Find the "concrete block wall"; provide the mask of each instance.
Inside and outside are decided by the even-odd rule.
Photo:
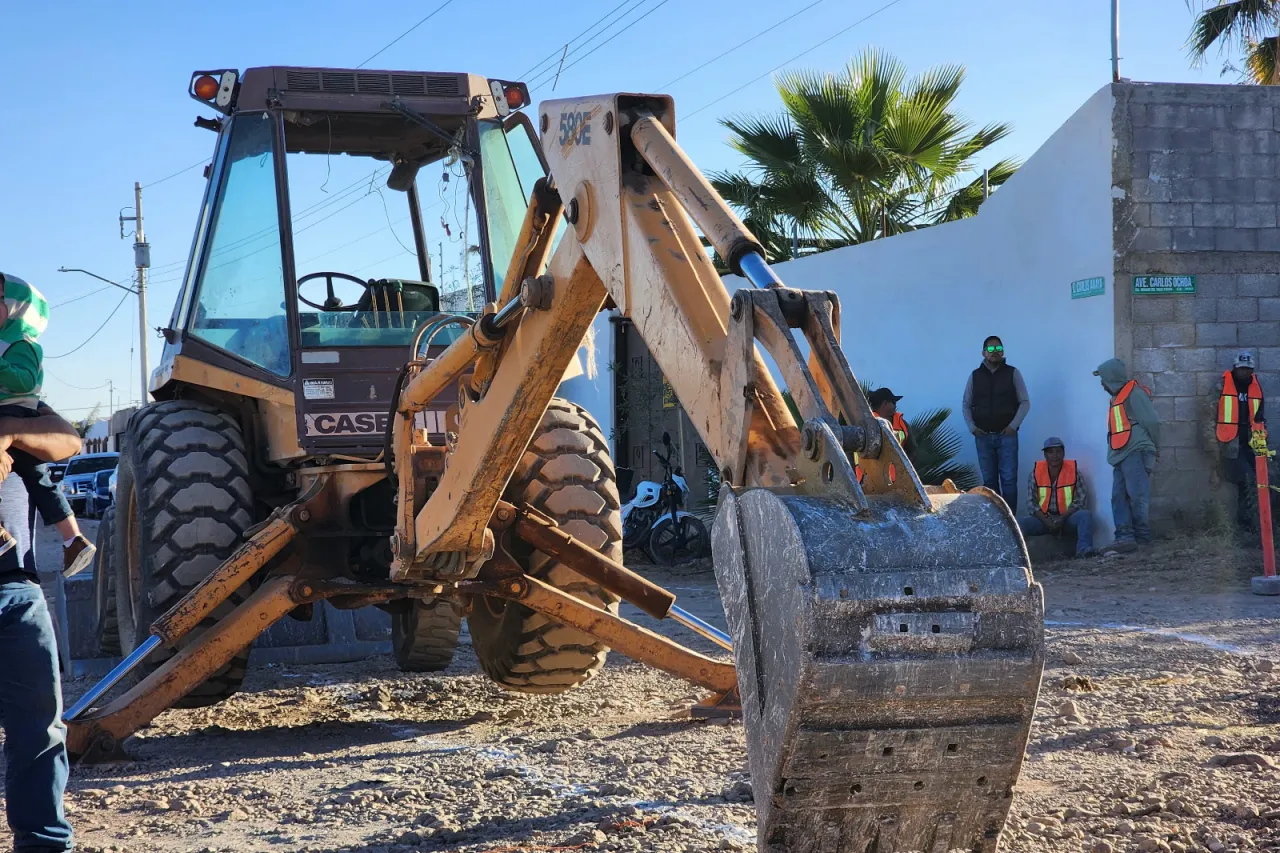
[[[1113,206],[1115,237],[1115,282],[1116,352],[1150,389],[1163,422],[1162,453],[1153,483],[1153,519],[1168,524],[1178,509],[1195,514],[1207,499],[1226,500],[1212,428],[1221,375],[1241,348],[1254,350],[1264,393],[1280,407],[1280,92],[1274,87],[1124,83],[1113,86]],[[1132,295],[1133,275],[1196,275],[1195,295]]]

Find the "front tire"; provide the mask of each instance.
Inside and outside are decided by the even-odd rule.
[[[552,399],[503,496],[511,503],[535,508],[554,518],[568,534],[620,562],[622,533],[615,470],[602,431],[586,410],[565,400]],[[564,692],[588,680],[605,664],[608,648],[595,638],[565,626],[519,604],[495,598],[477,598],[468,617],[473,647],[485,672],[495,682],[512,691],[547,694]],[[527,573],[593,605],[617,612],[618,598],[545,554],[531,550],[512,554]]]
[[[113,657],[121,655],[121,647],[117,614],[116,587],[114,573],[115,507],[105,510],[99,525],[94,558],[94,569],[95,637],[101,654]]]
[[[391,612],[392,644],[397,665],[401,672],[438,672],[446,669],[451,663],[458,643],[463,611],[461,604],[450,599],[437,599],[430,601],[407,599]]]
[[[132,417],[118,475],[115,546],[117,608],[122,652],[128,654],[149,636],[149,626],[237,550],[253,520],[253,498],[247,479],[248,463],[239,423],[222,411],[195,401],[176,400],[148,405]],[[174,707],[202,707],[220,701],[238,690],[247,669],[248,647],[177,703]],[[243,586],[177,644],[183,648],[248,597]],[[163,647],[154,651],[138,669],[144,675],[154,670],[175,652]]]

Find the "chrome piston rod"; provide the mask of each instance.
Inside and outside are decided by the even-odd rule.
[[[74,720],[84,714],[91,706],[145,659],[162,642],[158,636],[151,635],[137,648],[83,695],[62,717],[64,723]]]
[[[728,651],[733,651],[732,641],[729,635],[678,606],[673,605],[668,612],[667,617],[686,627]]]

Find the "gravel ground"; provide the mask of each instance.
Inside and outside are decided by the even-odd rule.
[[[136,763],[74,768],[66,801],[84,851],[494,851],[516,849],[691,851],[752,849],[755,818],[741,727],[689,720],[687,708],[701,697],[697,688],[614,656],[598,679],[558,698],[503,694],[481,675],[469,647],[462,647],[449,671],[439,676],[401,675],[387,658],[347,665],[256,668],[242,693],[217,708],[167,712],[128,744]],[[1259,557],[1216,541],[1162,543],[1148,553],[1107,560],[1048,564],[1036,571],[1047,592],[1049,656],[1036,720],[1003,851],[1212,851],[1280,848],[1280,675],[1272,671],[1280,632],[1280,599],[1254,598],[1247,589]],[[722,625],[712,576],[704,573],[656,577],[679,593],[681,605]],[[665,623],[663,629],[707,652],[707,644]],[[71,697],[89,686],[83,679],[66,685]]]

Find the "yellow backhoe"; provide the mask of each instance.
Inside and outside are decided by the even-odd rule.
[[[529,120],[526,86],[472,75],[274,67],[195,73],[189,94],[218,115],[196,121],[219,134],[188,268],[147,404],[130,420],[100,606],[113,611],[126,660],[67,712],[72,753],[101,757],[168,707],[216,702],[238,686],[251,641],[283,616],[306,618],[315,602],[390,610],[397,662],[408,671],[447,666],[464,617],[485,673],[509,690],[549,693],[572,689],[601,668],[609,648],[707,688],[710,709],[739,706],[747,736],[761,851],[995,851],[1020,768],[1043,667],[1043,606],[1014,517],[990,491],[923,486],[887,424],[873,415],[840,344],[841,308],[834,294],[786,288],[766,263],[762,248],[676,144],[675,105],[666,95],[618,94],[543,102]],[[649,348],[715,461],[721,483],[711,551],[731,637],[683,611],[672,594],[622,566],[620,507],[608,442],[587,410],[556,396],[592,323],[603,309],[628,317]],[[348,273],[298,270],[288,189],[293,156],[359,156],[388,164],[387,188],[405,193],[419,260],[416,277],[362,279]],[[443,162],[453,169],[477,215],[478,274],[451,285],[431,270],[415,180],[422,167]],[[732,662],[697,653],[618,616],[618,599],[687,625],[732,651]],[[730,295],[702,240],[746,283]],[[761,348],[794,399],[802,418],[791,415]]]

